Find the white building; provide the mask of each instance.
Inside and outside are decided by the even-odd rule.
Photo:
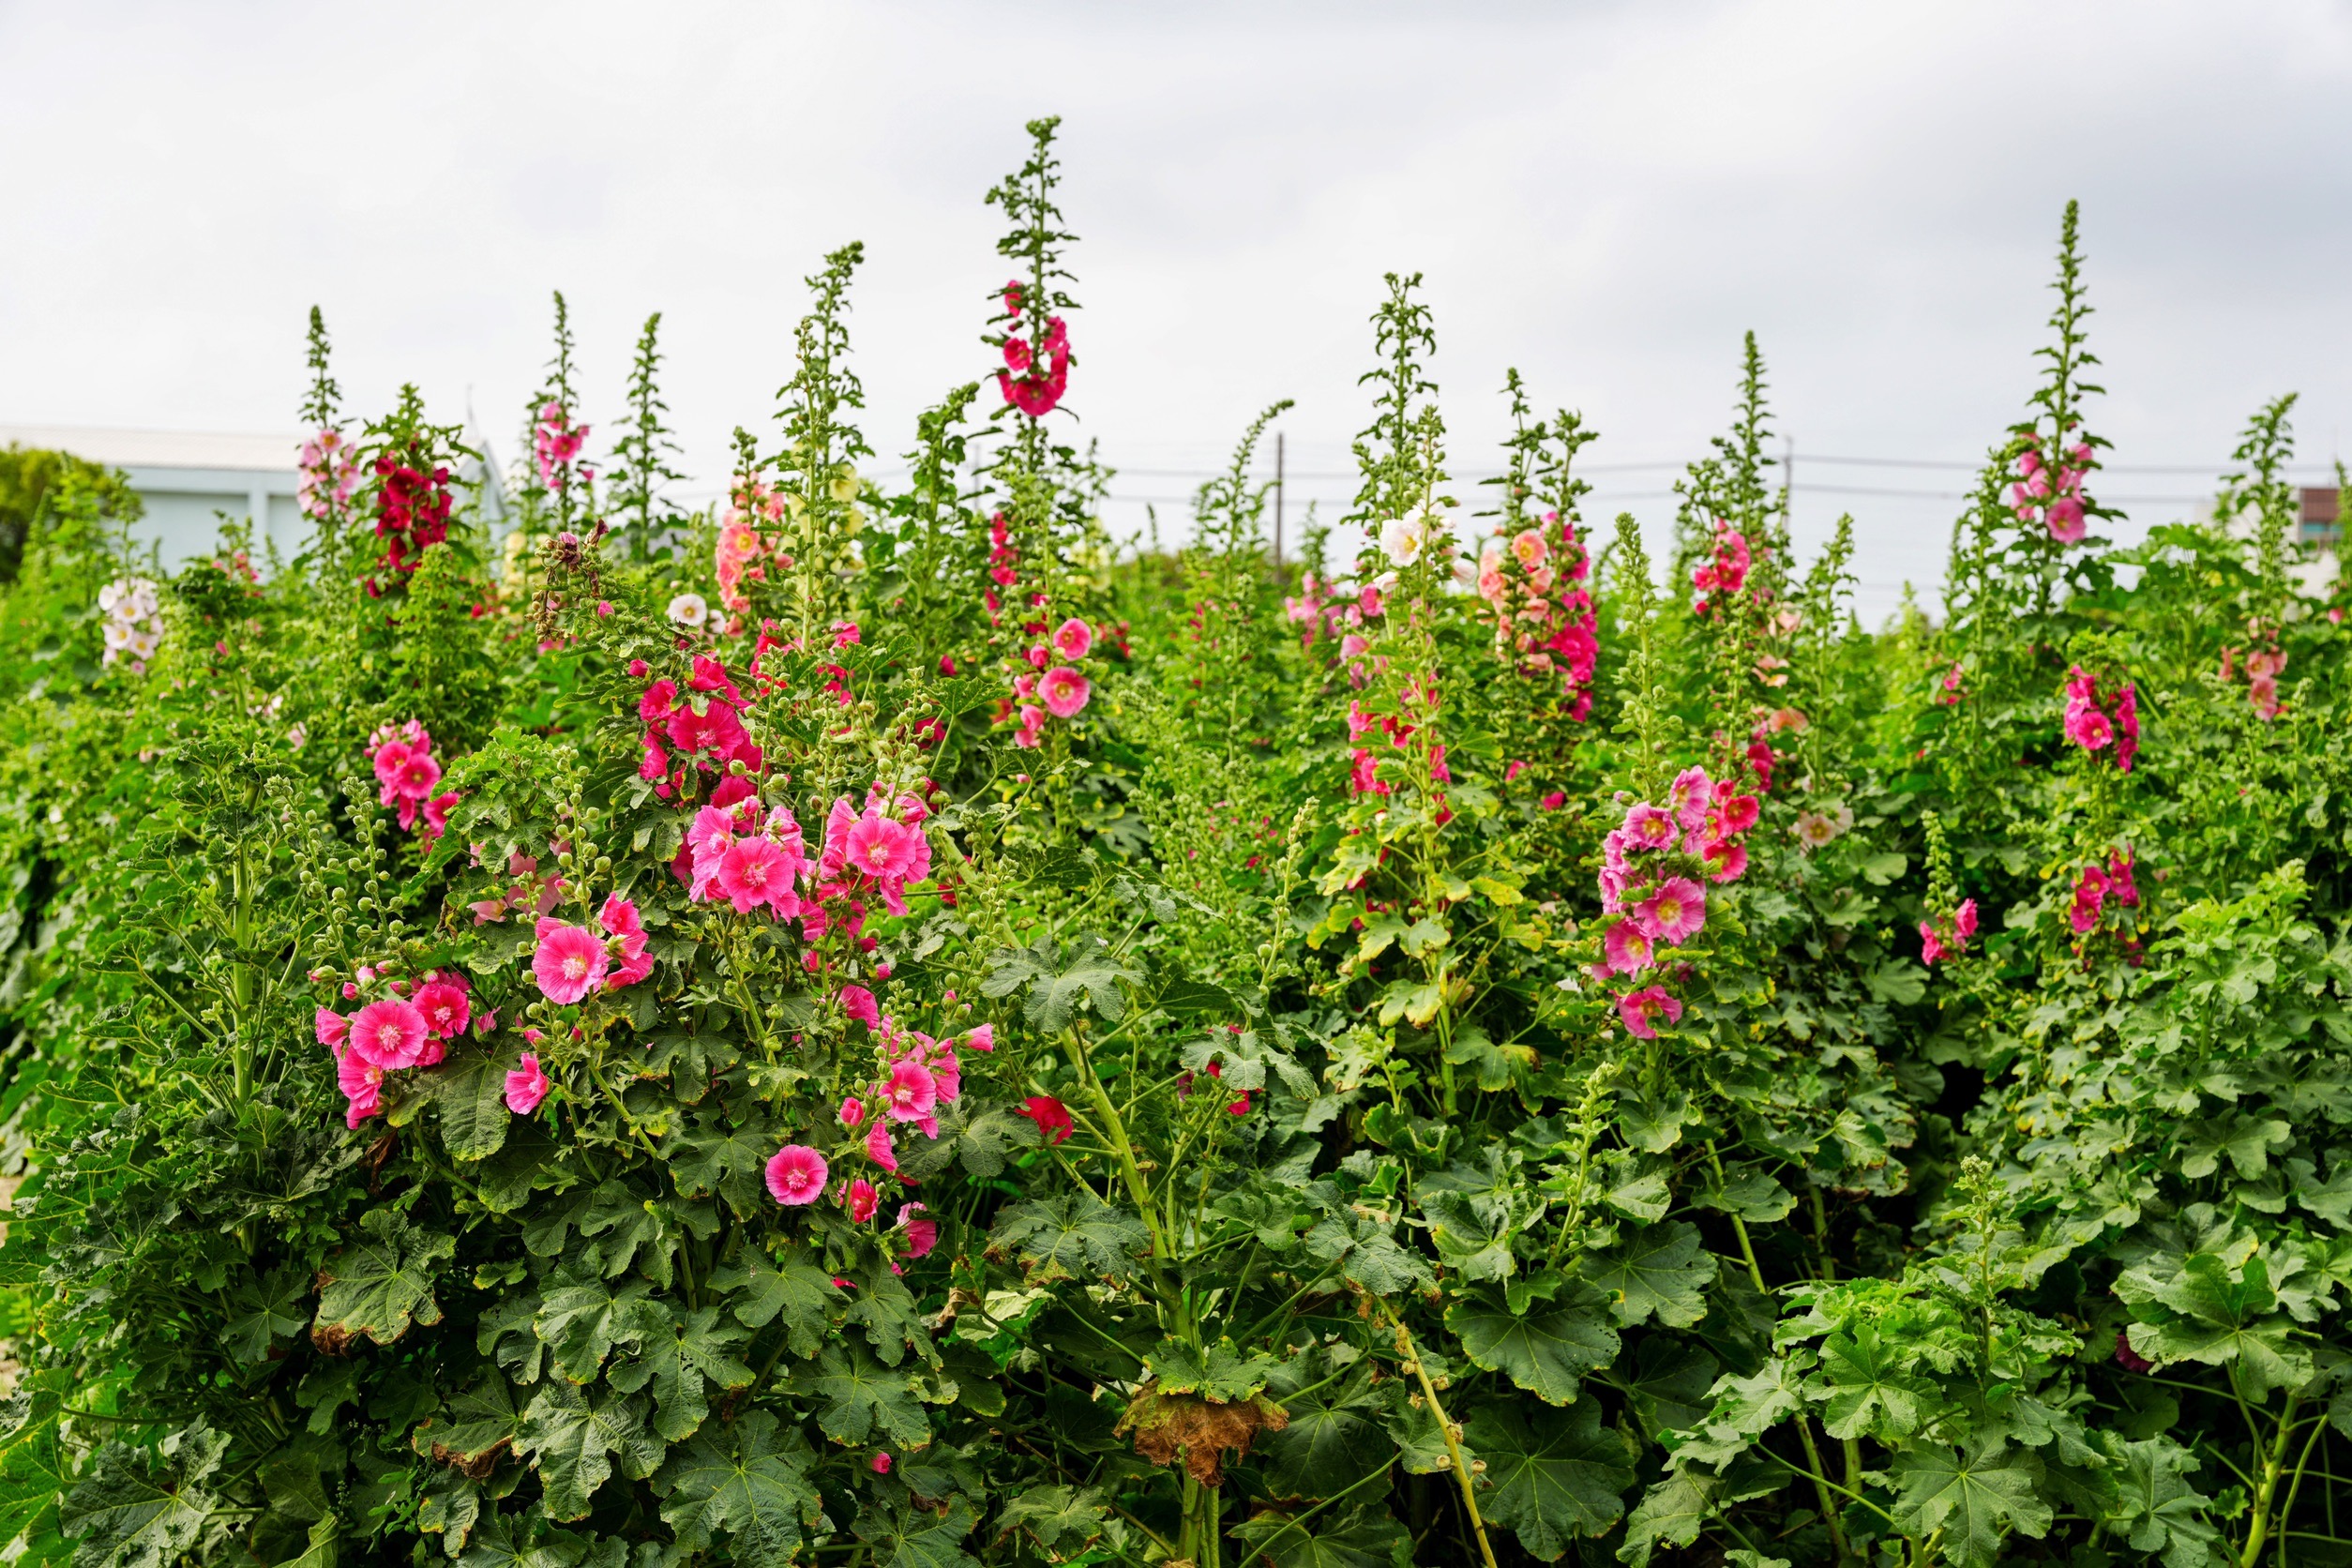
[[[283,558],[298,551],[306,532],[295,502],[299,436],[45,427],[0,426],[0,445],[58,450],[124,472],[144,505],[145,516],[133,529],[134,539],[158,544],[166,568],[211,552],[217,540],[220,513],[254,523],[257,558],[270,542]]]

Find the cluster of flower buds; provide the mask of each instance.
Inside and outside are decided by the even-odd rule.
[[[363,966],[339,989],[344,1002],[365,1002],[349,1017],[324,1006],[316,1008],[314,1027],[318,1043],[331,1050],[338,1065],[339,1085],[347,1101],[347,1125],[353,1129],[382,1111],[381,1093],[390,1073],[436,1065],[444,1060],[448,1044],[471,1029],[476,1036],[487,1036],[498,1027],[494,1013],[474,1014],[468,979],[458,970],[430,971],[413,981]],[[314,983],[328,980],[328,972],[317,971],[310,975]]]
[[[372,770],[379,784],[380,805],[397,810],[402,831],[419,831],[427,843],[438,838],[445,830],[448,813],[460,798],[457,791],[436,792],[443,772],[432,753],[432,739],[421,722],[412,719],[402,724],[379,727],[369,742]]]
[[[1048,318],[1045,333],[1034,341],[1012,332],[1006,335],[1001,348],[1006,369],[996,373],[1004,400],[1031,418],[1041,418],[1057,405],[1066,390],[1071,355],[1065,321],[1058,315]],[[1023,308],[1025,285],[1017,280],[1008,282],[1003,292],[1006,314],[1018,319]]]
[[[333,427],[324,427],[304,441],[298,452],[296,502],[302,515],[324,521],[350,499],[360,478],[354,442]]]
[[[1590,573],[1590,560],[1572,524],[1547,511],[1539,528],[1529,528],[1510,536],[1493,535],[1483,545],[1473,581],[1477,593],[1495,613],[1497,648],[1516,657],[1524,674],[1560,677],[1572,705],[1569,717],[1578,723],[1590,716],[1591,689],[1598,650],[1597,625],[1590,594],[1583,585]]]
[[[1746,585],[1753,564],[1750,545],[1742,534],[1733,528],[1727,520],[1718,519],[1714,523],[1711,557],[1693,570],[1692,581],[1695,592],[1693,611],[1703,616],[1719,607],[1723,601],[1738,596]]]
[[[2044,460],[2040,436],[2030,433],[2023,436],[2024,447],[2017,460],[2017,477],[2012,488],[2012,508],[2021,523],[2044,525],[2051,538],[2061,543],[2074,543],[2084,538],[2088,524],[2084,487],[2094,459],[2088,442],[2080,442],[2063,453],[2056,463]]]
[[[445,541],[454,501],[447,486],[451,472],[444,465],[429,471],[386,453],[376,458],[372,468],[379,480],[375,534],[385,541],[382,563],[403,578],[415,570],[424,550]],[[366,585],[370,596],[380,595],[383,588],[372,576]]]
[[[2064,722],[2065,738],[2093,756],[2109,748],[2118,770],[2127,773],[2133,770],[2139,740],[2134,684],[2126,682],[2110,698],[2103,698],[2096,679],[2078,665],[2072,668],[2065,688],[2067,701]]]
[[[1714,781],[1696,766],[1677,776],[1663,805],[1635,802],[1621,825],[1605,837],[1599,884],[1605,914],[1602,960],[1591,972],[1596,979],[1642,975],[1662,964],[1662,954],[1703,930],[1708,913],[1701,878],[1726,884],[1743,875],[1748,858],[1742,838],[1757,822],[1761,809],[1756,797],[1739,792],[1733,780]],[[1683,1003],[1662,986],[1654,983],[1619,996],[1619,1014],[1632,1034],[1655,1038],[1657,1018],[1679,1022]]]
[[[98,605],[104,617],[102,663],[109,665],[127,660],[134,672],[143,674],[159,644],[163,629],[158,585],[151,580],[136,576],[119,579],[99,588]]]
[[[1018,656],[1023,668],[1014,676],[1012,699],[999,704],[1000,719],[1018,718],[1012,738],[1018,747],[1033,748],[1040,745],[1047,716],[1066,720],[1076,717],[1091,701],[1092,683],[1079,666],[1093,651],[1097,632],[1086,621],[1072,616],[1047,634],[1047,623],[1041,619],[1025,623],[1024,632],[1035,641]]]
[[[2238,649],[2224,649],[2221,677],[2225,684],[2233,682],[2240,667],[2248,683],[2248,699],[2259,716],[2267,721],[2274,720],[2284,708],[2278,690],[2279,678],[2286,666],[2287,656],[2280,646],[2276,628],[2256,621],[2249,624],[2249,639],[2259,645],[2245,651],[2241,666],[2237,665]]]
[[[567,488],[573,465],[583,446],[591,427],[583,423],[575,423],[561,404],[551,400],[539,409],[533,429],[534,454],[540,483],[545,488],[560,491]],[[593,479],[593,470],[581,464],[582,477]]]

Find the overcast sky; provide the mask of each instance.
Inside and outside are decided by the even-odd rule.
[[[2103,4],[0,4],[0,422],[292,432],[301,391],[304,312],[324,307],[350,403],[371,413],[410,379],[453,422],[471,405],[506,456],[547,354],[550,288],[570,298],[592,420],[610,425],[638,324],[663,310],[667,395],[703,489],[723,469],[730,428],[770,417],[808,273],[833,246],[867,242],[852,321],[873,445],[895,460],[919,407],[990,367],[977,335],[1004,272],[982,192],[1021,157],[1024,118],[1063,115],[1064,212],[1080,236],[1070,408],[1120,467],[1121,527],[1152,497],[1168,519],[1259,407],[1287,395],[1294,499],[1347,496],[1345,441],[1364,421],[1369,314],[1389,269],[1425,273],[1457,474],[1489,470],[1505,366],[1597,425],[1595,510],[1669,518],[1671,472],[1726,422],[1741,331],[1761,335],[1779,427],[1796,445],[1800,542],[1855,512],[1865,612],[1884,613],[1907,579],[1933,588],[1965,471],[1819,463],[1833,457],[1968,463],[1999,436],[2031,386],[2062,203],[2078,196],[2107,398],[2092,413],[2120,468],[2219,464],[2260,400],[2297,389],[2302,457],[2332,458],[2352,411],[2352,13],[2317,0]],[[2210,487],[2194,475],[2113,474],[2143,526]]]

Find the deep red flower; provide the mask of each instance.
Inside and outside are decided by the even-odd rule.
[[[1032,1120],[1048,1143],[1058,1144],[1068,1138],[1073,1128],[1073,1122],[1067,1108],[1057,1098],[1046,1094],[1029,1097],[1016,1112]]]

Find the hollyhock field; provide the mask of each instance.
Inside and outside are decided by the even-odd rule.
[[[1729,429],[1686,474],[1672,543],[1579,510],[1589,426],[1510,376],[1514,432],[1499,453],[1449,449],[1417,279],[1368,279],[1357,556],[1271,557],[1251,425],[1176,553],[1116,549],[1095,515],[1110,472],[1070,443],[1087,345],[1048,120],[989,201],[1006,228],[941,403],[878,449],[861,430],[848,312],[860,248],[823,259],[774,418],[747,410],[723,505],[675,507],[653,320],[623,409],[582,407],[565,313],[516,472],[490,477],[413,389],[373,415],[343,410],[313,314],[300,556],[257,564],[239,527],[175,573],[131,548],[113,494],[72,481],[52,494],[0,607],[7,1235],[0,1244],[0,1563],[551,1568],[1165,1564],[1313,1568],[1557,1562],[1788,1568],[2352,1562],[2352,971],[2346,592],[2298,535],[2286,397],[2252,415],[2210,520],[2109,542],[2087,278],[2068,209],[2047,340],[1956,524],[1937,609],[1867,630],[1849,610],[1851,523],[1809,559],[1792,549],[1757,345],[1736,361]]]

